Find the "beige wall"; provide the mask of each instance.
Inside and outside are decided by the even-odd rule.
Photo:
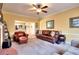
[[[30,22],[37,22],[37,19],[33,18],[31,18],[23,16],[9,12],[7,12],[3,11],[3,17],[7,24],[8,29],[11,35],[14,33],[15,29],[15,20],[19,21]]]
[[[64,32],[65,36],[66,34],[67,40],[75,39],[73,38],[78,39],[79,39],[79,28],[70,28],[69,25],[69,18],[74,17],[75,17],[79,16],[79,7],[75,8],[59,13],[54,15],[52,15],[48,16],[41,20],[40,23],[40,30],[46,29],[46,21],[50,20],[54,20],[54,29],[57,30],[62,31],[63,34]]]

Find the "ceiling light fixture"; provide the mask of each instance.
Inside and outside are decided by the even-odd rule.
[[[41,9],[36,9],[37,12],[41,12]]]

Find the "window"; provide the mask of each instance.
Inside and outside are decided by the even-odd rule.
[[[72,17],[74,18],[70,18],[70,27],[73,28],[79,28],[79,17]]]

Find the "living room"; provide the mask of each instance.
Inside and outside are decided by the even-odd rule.
[[[6,22],[8,31],[10,35],[11,41],[11,47],[14,55],[18,54],[21,55],[79,55],[79,49],[78,51],[79,47],[79,38],[78,34],[79,30],[79,3],[53,3],[43,4],[45,5],[41,4],[42,3],[38,4],[29,4],[31,3],[27,4],[19,3],[20,4],[14,3],[3,3],[3,6],[1,11],[3,15],[3,20]],[[55,41],[54,38],[50,37],[51,33],[50,35],[46,34],[47,31],[48,33],[53,31],[54,31],[58,33],[57,35],[62,34],[60,35],[64,37],[64,41],[63,42],[65,43],[59,43],[57,45]],[[23,35],[22,40],[18,41],[20,42],[20,44],[14,39],[18,39],[14,37],[17,35],[14,33],[18,32],[19,31],[26,34],[27,38],[25,38]],[[37,5],[39,10],[41,6],[41,8],[41,9],[45,8],[46,9],[42,11],[44,12],[37,12],[37,10],[38,9],[33,10],[33,7],[36,7],[37,8]],[[2,49],[6,51],[7,45],[4,45],[4,49]],[[39,34],[43,34],[42,33],[49,36],[45,36],[45,38],[44,35],[39,36]],[[8,53],[3,53],[4,55],[9,54],[13,54],[10,52]],[[73,52],[69,51],[72,49]],[[69,50],[68,47],[71,47]],[[51,40],[49,39],[53,39],[53,41]],[[2,40],[0,41],[4,41],[6,40]],[[11,51],[9,50],[7,49],[7,51]],[[28,40],[25,40],[23,39],[27,39]],[[39,39],[41,38],[42,40]],[[40,5],[44,5],[42,6]],[[44,39],[42,38],[44,37]],[[72,45],[71,43],[72,41]],[[53,48],[55,49],[52,49]]]

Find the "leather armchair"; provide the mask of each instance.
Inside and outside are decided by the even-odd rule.
[[[21,44],[22,43],[27,43],[28,39],[28,34],[26,34],[26,33],[22,31],[17,31],[19,32],[15,32],[13,35],[13,41],[17,42]]]

